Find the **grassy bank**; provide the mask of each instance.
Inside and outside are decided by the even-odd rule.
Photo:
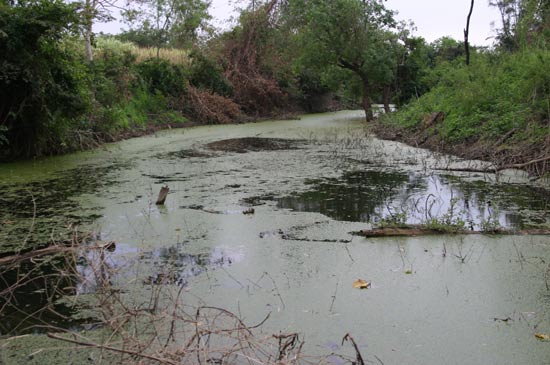
[[[461,60],[443,63],[434,69],[426,78],[432,89],[402,108],[399,112],[382,117],[374,127],[377,134],[383,138],[400,140],[410,144],[474,159],[481,159],[493,162],[497,168],[515,167],[522,168],[534,175],[541,176],[548,173],[550,166],[550,75],[547,71],[550,67],[550,51],[530,49],[515,53],[476,53],[470,66],[463,65]]]

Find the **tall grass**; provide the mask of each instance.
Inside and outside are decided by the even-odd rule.
[[[139,47],[130,42],[126,42],[111,38],[99,38],[96,43],[96,57],[101,57],[108,54],[115,54],[120,55],[124,53],[132,54],[136,58],[136,62],[140,63],[148,59],[155,58],[157,57],[157,48],[147,48]],[[189,65],[189,51],[183,49],[165,48],[161,48],[158,55],[160,59],[166,60],[173,64],[184,65]]]

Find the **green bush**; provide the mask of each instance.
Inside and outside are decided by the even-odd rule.
[[[147,90],[153,94],[159,92],[164,95],[169,96],[178,96],[185,92],[188,81],[188,76],[186,70],[180,65],[175,65],[166,60],[160,59],[149,59],[137,65],[137,71]]]
[[[208,90],[222,96],[230,97],[232,93],[232,89],[231,85],[223,73],[223,70],[215,62],[196,50],[195,50],[189,54],[192,61],[189,73],[189,83],[198,89]]]
[[[59,1],[36,0],[31,2],[4,2],[0,7],[0,106],[0,126],[3,131],[0,157],[26,157],[54,153],[64,150],[74,125],[78,123],[90,105],[89,94],[86,90],[86,71],[78,55],[69,47],[62,47],[62,39],[70,34],[76,21],[75,7]]]
[[[543,50],[529,50],[512,54],[475,54],[469,67],[455,61],[442,63],[431,72],[428,77],[435,86],[428,92],[402,109],[396,117],[400,124],[406,127],[420,127],[423,119],[432,112],[445,112],[445,121],[436,127],[442,138],[451,141],[460,141],[474,138],[497,139],[514,129],[522,130],[531,122],[541,123],[549,118],[550,76],[547,71],[550,65],[550,52]]]

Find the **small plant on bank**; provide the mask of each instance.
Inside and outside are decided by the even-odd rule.
[[[501,226],[497,216],[491,216],[487,219],[481,219],[480,224],[480,230],[485,233],[497,233],[501,231],[502,231],[503,227]]]
[[[388,216],[381,218],[377,225],[378,227],[383,228],[403,228],[408,226],[407,221],[408,217],[406,211],[402,210],[403,211],[393,213]]]
[[[453,222],[447,222],[439,218],[432,218],[423,224],[425,227],[427,229],[439,232],[448,233],[457,233],[463,231],[465,228],[465,222],[461,220],[451,221]]]

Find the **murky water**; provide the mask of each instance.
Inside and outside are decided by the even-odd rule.
[[[247,323],[257,323],[272,313],[261,331],[271,333],[298,331],[306,337],[305,352],[323,354],[339,350],[341,339],[347,332],[352,333],[368,360],[377,363],[376,356],[386,364],[485,363],[533,364],[550,363],[550,345],[535,338],[534,333],[550,333],[550,293],[544,276],[550,262],[550,236],[452,236],[364,239],[349,234],[381,221],[396,220],[412,223],[440,220],[478,229],[496,225],[514,229],[549,223],[550,191],[514,170],[498,175],[452,171],[483,166],[481,162],[465,161],[366,136],[360,112],[344,112],[303,117],[297,120],[169,131],[108,146],[96,151],[25,163],[0,165],[0,242],[4,253],[22,246],[43,245],[51,236],[62,237],[68,224],[96,232],[99,239],[116,241],[116,249],[106,256],[115,273],[110,279],[118,286],[184,285],[190,296],[240,313]],[[164,206],[155,206],[156,194],[164,183],[171,189]],[[77,293],[94,291],[93,279],[74,285]],[[352,289],[352,283],[360,277],[373,283],[369,290]],[[37,299],[22,293],[17,297],[21,308]],[[84,264],[78,268],[84,277],[93,275]],[[15,326],[9,324],[2,329],[4,334]]]

